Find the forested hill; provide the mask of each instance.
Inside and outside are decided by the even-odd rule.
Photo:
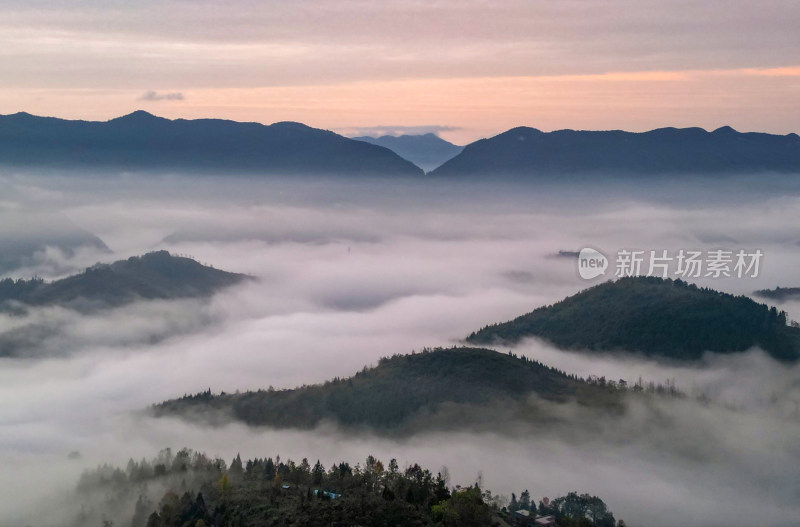
[[[0,164],[26,168],[36,168],[141,171],[176,171],[294,175],[308,175],[423,176],[422,170],[389,149],[349,139],[329,131],[317,129],[295,122],[282,122],[269,125],[215,119],[173,120],[158,117],[143,111],[136,112],[104,122],[79,121],[40,117],[24,113],[0,116]]]
[[[400,430],[411,426],[415,420],[426,421],[425,427],[437,428],[478,422],[486,416],[470,410],[485,405],[503,403],[509,408],[532,393],[550,401],[563,401],[575,399],[582,404],[613,407],[618,401],[615,393],[527,359],[478,348],[454,348],[433,350],[381,359],[377,367],[364,369],[351,378],[331,380],[323,384],[287,390],[264,390],[253,392],[213,395],[210,391],[164,402],[151,408],[156,416],[180,415],[190,419],[214,418],[220,415],[250,424],[278,427],[313,428],[325,419],[349,427],[371,427],[378,431]]]
[[[786,314],[742,296],[735,296],[679,281],[650,277],[628,277],[595,286],[550,306],[544,306],[508,322],[487,326],[466,338],[469,343],[516,342],[525,337],[542,337],[560,348],[612,351],[636,351],[649,355],[682,360],[699,359],[705,351],[721,353],[740,352],[757,345],[779,360],[797,360],[800,350],[800,328],[786,326]]]
[[[723,127],[711,132],[698,128],[663,128],[641,133],[619,131],[587,131],[565,130],[546,132],[527,127],[518,127],[488,139],[482,139],[466,146],[461,153],[432,172],[433,176],[482,177],[561,175],[570,173],[633,174],[706,174],[770,172],[800,173],[800,137],[794,133],[783,136],[760,133],[741,133],[729,127]]]
[[[8,307],[19,303],[32,306],[51,305],[64,305],[81,310],[98,307],[117,306],[138,299],[168,299],[207,296],[222,288],[238,283],[248,277],[205,266],[189,258],[174,256],[166,251],[158,251],[108,264],[99,264],[87,269],[82,273],[49,283],[39,279],[17,280],[7,279],[0,281],[0,307]]]

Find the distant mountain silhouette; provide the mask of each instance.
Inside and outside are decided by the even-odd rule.
[[[68,256],[73,256],[78,249],[91,249],[98,253],[106,253],[110,250],[100,238],[76,226],[64,214],[21,210],[19,211],[2,211],[3,222],[0,226],[0,274],[7,273],[19,268],[36,264],[47,249],[56,249]],[[51,266],[54,262],[48,262]]]
[[[68,169],[75,168],[114,169],[138,171],[179,170],[236,173],[303,175],[335,174],[377,176],[422,175],[422,170],[390,150],[294,122],[282,122],[268,125],[213,119],[173,120],[157,117],[142,110],[105,122],[76,121],[39,117],[24,113],[0,116],[0,164],[19,167]]]
[[[747,298],[698,287],[679,280],[675,281],[652,277],[629,277],[591,287],[550,306],[544,306],[508,322],[487,326],[469,336],[466,341],[475,344],[500,343],[514,343],[525,337],[542,337],[560,348],[599,351],[627,351],[679,360],[698,360],[706,352],[728,353],[744,351],[754,346],[759,346],[777,359],[791,361],[800,359],[800,329],[787,325],[786,314]]]
[[[489,139],[483,139],[466,146],[461,153],[432,172],[432,176],[532,176],[554,174],[597,172],[613,174],[664,174],[770,172],[800,172],[800,138],[796,133],[783,136],[758,133],[740,133],[729,127],[723,127],[711,132],[698,128],[664,128],[642,133],[618,131],[583,131],[563,130],[546,133],[533,128],[518,127]]]
[[[169,299],[207,296],[222,288],[235,284],[247,276],[219,270],[205,266],[189,258],[170,255],[167,251],[158,251],[108,264],[98,264],[78,274],[49,283],[38,279],[16,281],[9,279],[0,281],[0,306],[8,307],[20,304],[31,306],[60,305],[82,310],[92,310],[97,308],[118,306],[139,299]]]
[[[800,287],[777,287],[774,289],[764,289],[755,291],[753,294],[760,297],[769,299],[774,301],[781,302],[800,299]]]
[[[411,135],[370,137],[370,136],[357,137],[353,139],[385,147],[390,149],[405,159],[410,161],[427,172],[432,170],[441,165],[461,152],[463,148],[440,138],[431,132],[423,135]]]

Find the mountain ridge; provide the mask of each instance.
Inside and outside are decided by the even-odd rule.
[[[795,300],[800,299],[800,287],[781,287],[779,286],[773,289],[762,289],[753,292],[754,296],[758,296],[764,298],[777,302],[784,302],[790,300]]]
[[[313,128],[303,124],[287,121],[267,125],[221,119],[170,119],[158,117],[141,109],[129,114],[105,121],[68,120],[51,117],[40,117],[23,112],[0,116],[0,165],[29,168],[83,168],[152,171],[164,170],[221,171],[249,174],[310,175],[423,176],[423,170],[386,148],[346,138],[330,131]]]
[[[412,162],[427,172],[436,168],[462,151],[464,147],[458,146],[443,139],[433,133],[415,135],[385,135],[376,137],[366,136],[354,137],[353,139],[389,148],[402,157]]]
[[[643,132],[630,132],[619,130],[593,131],[567,129],[545,132],[532,127],[521,126],[506,131],[493,137],[476,141],[466,146],[462,152],[431,172],[432,176],[511,176],[556,175],[584,173],[636,174],[690,174],[697,173],[800,172],[800,137],[796,134],[778,135],[754,132],[741,133],[726,125],[710,132],[698,127],[682,128],[666,127]]]

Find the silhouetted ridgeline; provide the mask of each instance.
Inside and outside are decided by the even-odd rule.
[[[480,348],[432,349],[409,355],[399,355],[382,359],[376,367],[364,369],[351,378],[331,380],[325,383],[288,390],[262,390],[255,392],[214,395],[209,391],[161,403],[152,409],[156,416],[179,415],[189,419],[231,418],[249,424],[276,427],[313,428],[326,419],[347,427],[370,427],[379,432],[403,431],[421,423],[424,428],[446,428],[479,423],[486,419],[486,412],[480,412],[480,407],[488,405],[504,406],[511,415],[530,394],[535,394],[543,399],[560,402],[574,400],[581,404],[599,408],[618,409],[619,400],[617,392],[609,387],[589,383],[534,361]]]
[[[742,296],[735,296],[696,286],[679,280],[675,281],[652,277],[630,277],[597,285],[550,306],[544,306],[508,322],[487,326],[466,338],[470,343],[516,342],[525,337],[541,337],[562,348],[613,351],[632,351],[673,359],[699,359],[705,351],[727,353],[743,351],[757,345],[776,358],[782,360],[796,360],[800,352],[800,328],[786,326],[786,314]]]
[[[183,170],[216,172],[293,175],[345,174],[375,176],[423,175],[422,170],[388,149],[343,137],[332,132],[312,128],[299,123],[285,122],[268,125],[213,119],[173,120],[157,117],[143,111],[136,112],[105,122],[75,121],[41,117],[23,113],[0,116],[0,164],[26,168],[150,170]]]
[[[409,160],[427,172],[434,169],[455,156],[463,150],[462,146],[455,145],[431,133],[420,135],[410,135],[370,137],[369,136],[355,137],[354,139],[382,146],[390,149],[405,159]]]
[[[495,525],[522,525],[516,520],[541,517],[555,522],[558,527],[616,527],[614,515],[600,498],[575,492],[550,500],[543,498],[538,505],[527,490],[509,500],[483,489],[476,483],[466,487],[449,487],[446,478],[416,464],[400,467],[395,459],[384,462],[370,455],[363,464],[334,463],[328,469],[318,460],[312,464],[306,457],[299,462],[269,457],[244,460],[238,455],[229,463],[184,448],[174,454],[166,448],[154,460],[130,461],[125,470],[105,465],[82,475],[75,500],[83,505],[77,517],[65,520],[62,525],[80,527],[91,525],[117,525],[135,527],[190,527],[239,526],[260,527],[293,525],[315,527],[345,526],[440,527],[487,527]]]
[[[796,133],[783,136],[759,133],[740,133],[727,126],[711,132],[698,128],[664,128],[642,133],[618,131],[583,131],[563,130],[546,133],[529,127],[518,127],[462,148],[431,135],[350,139],[292,121],[268,125],[214,119],[170,120],[139,111],[106,122],[75,121],[34,116],[23,112],[0,116],[0,165],[29,168],[118,170],[135,171],[186,170],[208,172],[300,175],[350,174],[372,176],[419,176],[424,173],[414,162],[428,169],[438,166],[431,174],[437,176],[523,176],[571,173],[646,174],[682,174],[778,172],[800,172],[800,138]]]
[[[758,133],[740,133],[727,126],[709,133],[701,128],[662,128],[643,133],[634,133],[622,131],[584,131],[562,130],[547,133],[528,127],[518,127],[488,139],[483,139],[466,146],[461,153],[432,172],[433,176],[524,176],[571,173],[639,174],[677,174],[782,172],[800,173],[800,138],[796,133],[783,136]]]
[[[63,305],[79,309],[89,309],[99,307],[117,306],[138,299],[168,299],[207,296],[222,288],[238,283],[247,276],[219,270],[201,264],[189,258],[170,255],[167,251],[158,251],[108,264],[97,264],[81,273],[49,283],[39,279],[17,280],[8,279],[0,281],[0,306],[8,306],[12,302],[33,306],[52,305]]]
[[[2,212],[3,222],[0,226],[0,275],[24,266],[35,265],[38,259],[49,249],[54,249],[69,257],[74,256],[79,249],[89,249],[95,252],[110,253],[109,249],[103,241],[93,234],[74,225],[67,217],[58,213],[14,211],[4,208]]]
[[[774,289],[768,289],[758,290],[753,293],[756,296],[780,302],[800,299],[800,287],[777,287]]]

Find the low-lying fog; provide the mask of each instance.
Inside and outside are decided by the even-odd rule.
[[[152,456],[165,447],[188,447],[226,458],[277,455],[284,457],[357,462],[370,454],[449,470],[453,483],[471,484],[481,472],[485,487],[505,495],[528,488],[536,499],[576,490],[599,495],[627,525],[787,525],[800,518],[800,369],[776,363],[757,349],[737,356],[710,357],[697,366],[661,364],[643,359],[565,353],[533,339],[514,350],[571,373],[660,382],[671,378],[687,394],[705,394],[711,402],[703,405],[692,398],[632,406],[623,420],[585,424],[593,418],[568,406],[556,410],[575,419],[575,426],[536,431],[509,422],[509,433],[428,433],[405,440],[348,436],[328,427],[312,433],[247,429],[237,425],[207,430],[169,419],[154,420],[134,413],[154,402],[211,388],[213,392],[302,385],[351,374],[385,356],[438,345],[450,346],[487,323],[506,320],[592,285],[578,276],[576,261],[556,254],[591,246],[613,258],[617,250],[759,249],[764,253],[759,278],[702,279],[697,283],[737,294],[778,286],[800,286],[799,189],[776,178],[650,188],[645,185],[521,185],[409,181],[270,181],[231,178],[38,176],[6,173],[0,177],[0,250],[32,251],[2,276],[59,278],[99,261],[109,261],[164,248],[225,270],[252,274],[260,280],[230,289],[207,301],[142,302],[87,316],[61,308],[37,308],[23,317],[0,314],[0,333],[13,332],[36,359],[0,359],[0,478],[9,483],[0,494],[0,525],[53,523],[70,515],[68,504],[80,471],[98,464]],[[68,249],[58,239],[74,240],[75,231],[97,236],[108,248],[89,243]],[[779,305],[800,320],[800,302]],[[20,232],[37,241],[37,250],[19,244]]]

